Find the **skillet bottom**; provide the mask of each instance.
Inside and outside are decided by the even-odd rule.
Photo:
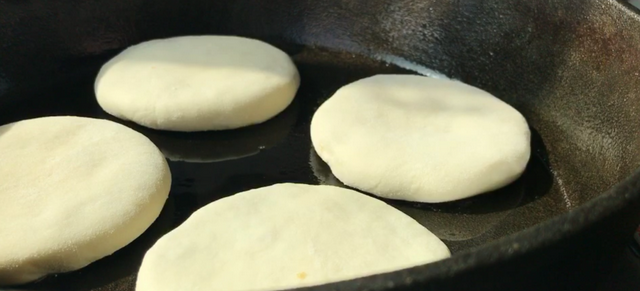
[[[302,82],[294,103],[276,118],[262,124],[228,132],[178,133],[152,130],[119,120],[104,113],[97,104],[93,92],[93,79],[100,65],[91,68],[92,73],[74,83],[60,84],[55,88],[25,95],[8,110],[6,106],[0,107],[0,124],[44,115],[75,115],[110,119],[124,124],[146,135],[169,157],[173,180],[170,197],[160,217],[145,234],[124,249],[79,271],[47,277],[39,282],[24,286],[18,290],[134,290],[135,275],[145,252],[159,237],[179,225],[195,210],[213,201],[241,191],[282,182],[342,185],[331,173],[328,167],[313,151],[309,136],[309,127],[312,115],[319,105],[344,84],[379,73],[413,74],[396,66],[352,54],[300,47],[281,47],[292,55],[300,72]],[[384,200],[393,206],[408,214],[442,238],[454,255],[521,230],[567,211],[570,207],[558,187],[551,187],[554,177],[548,163],[545,147],[539,135],[532,129],[532,157],[523,176],[507,187],[484,195],[460,201],[434,205]],[[29,100],[38,100],[38,105],[28,104]]]

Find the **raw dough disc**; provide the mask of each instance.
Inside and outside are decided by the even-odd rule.
[[[287,54],[268,44],[257,40],[228,36],[186,36],[145,42],[128,48],[104,65],[97,76],[95,90],[98,102],[105,111],[119,118],[132,121],[149,128],[178,131],[197,131],[233,129],[263,122],[283,111],[292,101],[299,86],[299,76],[295,66]]]
[[[322,284],[396,270],[437,261],[450,256],[449,250],[436,236],[409,217],[383,202],[351,190],[330,186],[316,186],[297,184],[279,184],[240,193],[214,202],[197,211],[183,224],[159,240],[145,255],[138,277],[136,291],[210,290],[277,290]]]
[[[379,75],[357,81],[341,88],[315,112],[311,125],[311,139],[316,152],[330,167],[335,176],[347,185],[385,198],[432,203],[451,201],[465,198],[500,188],[517,179],[525,170],[530,154],[530,133],[526,120],[517,110],[486,92],[460,82],[419,76],[403,75]]]
[[[145,231],[158,216],[169,193],[171,177],[167,163],[161,152],[144,136],[124,126],[110,121],[78,117],[47,117],[21,121],[0,127],[0,223],[0,285],[19,284],[35,280],[47,274],[71,271],[81,268],[124,247]]]

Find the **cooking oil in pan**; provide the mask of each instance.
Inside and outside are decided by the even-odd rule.
[[[309,136],[310,120],[319,105],[341,87],[356,80],[378,74],[414,74],[416,73],[381,60],[390,61],[425,74],[439,73],[413,65],[405,60],[388,56],[368,58],[348,53],[292,46],[286,49],[292,56],[301,74],[301,85],[295,100],[285,111],[265,123],[237,130],[216,132],[182,133],[152,130],[119,120],[103,112],[97,104],[93,92],[93,74],[80,82],[64,84],[46,92],[47,99],[39,99],[40,93],[16,101],[10,110],[0,113],[0,123],[39,116],[68,114],[104,118],[125,124],[149,137],[168,158],[173,179],[169,200],[160,219],[152,227],[153,232],[145,235],[120,251],[79,271],[49,277],[37,283],[27,286],[26,290],[66,290],[72,287],[77,290],[134,290],[133,279],[146,250],[155,239],[179,225],[195,210],[220,198],[254,188],[285,182],[342,185],[331,173],[330,168],[314,153]],[[438,235],[449,247],[454,254],[518,231],[565,211],[557,206],[557,196],[551,191],[552,177],[548,166],[544,144],[533,128],[532,155],[528,166],[522,177],[510,185],[496,191],[460,201],[438,204],[423,204],[384,200],[409,215]],[[38,106],[32,106],[34,100],[38,100]]]

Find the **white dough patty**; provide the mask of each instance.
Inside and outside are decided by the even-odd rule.
[[[95,84],[95,91],[98,102],[105,111],[119,118],[132,121],[144,126],[156,129],[179,131],[198,131],[232,129],[264,122],[284,110],[293,100],[299,85],[299,76],[295,66],[287,54],[268,44],[257,40],[230,36],[185,36],[144,42],[128,48],[104,65],[100,71]]]
[[[436,236],[406,215],[381,201],[351,190],[330,186],[316,186],[297,184],[278,184],[272,186],[246,191],[214,202],[197,211],[183,224],[159,240],[145,255],[137,280],[136,291],[215,290],[276,290],[321,284],[386,272],[428,263],[450,257],[449,250]]]
[[[124,247],[145,231],[158,216],[167,198],[171,182],[171,176],[165,159],[160,151],[146,137],[126,127],[110,121],[77,117],[47,117],[21,121],[0,127],[0,234],[0,285],[20,284],[35,280],[47,274],[71,271],[81,268]]]
[[[311,139],[316,152],[330,167],[335,176],[347,185],[385,198],[432,203],[456,200],[487,192],[504,186],[515,180],[523,173],[530,156],[530,133],[526,120],[517,110],[486,92],[460,82],[419,76],[403,75],[378,75],[351,83],[341,88],[316,111],[311,124]]]

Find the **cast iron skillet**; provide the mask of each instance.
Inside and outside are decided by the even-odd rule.
[[[170,198],[160,217],[148,231],[126,248],[79,271],[50,277],[15,290],[134,290],[135,274],[145,251],[163,234],[180,224],[196,209],[219,198],[251,188],[282,182],[340,184],[313,151],[308,136],[309,121],[315,109],[341,85],[376,73],[413,73],[379,60],[419,64],[488,91],[517,108],[528,120],[534,132],[532,159],[523,177],[508,187],[480,197],[444,204],[421,204],[386,201],[410,215],[442,237],[455,255],[449,260],[405,270],[312,288],[306,290],[509,290],[595,289],[623,251],[640,219],[640,81],[640,19],[634,7],[612,0],[579,1],[453,0],[242,0],[228,1],[202,0],[100,0],[24,1],[0,0],[0,124],[37,116],[69,114],[113,119],[97,107],[91,86],[99,66],[124,47],[153,38],[195,34],[230,34],[264,39],[291,54],[301,71],[302,85],[294,103],[286,111],[267,123],[232,132],[184,134],[155,131],[124,123],[150,137],[168,157],[174,178]]]

